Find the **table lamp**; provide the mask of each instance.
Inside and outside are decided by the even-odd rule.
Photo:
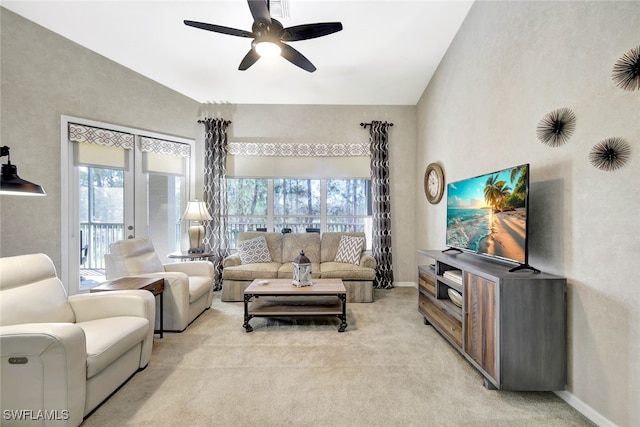
[[[189,221],[198,221],[198,225],[190,225],[188,232],[190,247],[188,251],[190,253],[200,253],[204,252],[204,248],[202,246],[202,241],[205,231],[202,221],[211,220],[213,219],[209,213],[204,202],[198,201],[197,199],[194,201],[187,202],[187,206],[182,219]]]

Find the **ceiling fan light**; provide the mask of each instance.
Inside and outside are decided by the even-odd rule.
[[[268,41],[261,41],[256,43],[255,49],[260,56],[264,58],[274,58],[281,55],[281,49],[279,45],[275,43]]]

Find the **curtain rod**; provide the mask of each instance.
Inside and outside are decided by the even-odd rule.
[[[364,127],[365,129],[373,124],[371,123],[360,123],[360,126]],[[385,124],[387,124],[391,127],[395,125],[393,123],[389,123],[385,122]]]

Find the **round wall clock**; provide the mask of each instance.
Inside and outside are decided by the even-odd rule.
[[[426,197],[429,203],[436,204],[440,202],[444,192],[444,177],[442,169],[437,163],[432,163],[427,166],[424,179],[424,188]]]

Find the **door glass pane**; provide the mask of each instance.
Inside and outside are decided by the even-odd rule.
[[[169,262],[167,255],[172,252],[180,251],[181,245],[181,209],[183,198],[183,178],[179,176],[151,174],[148,174],[148,186],[147,190],[148,198],[148,235],[152,241],[156,252],[163,262]]]
[[[110,243],[124,238],[124,174],[123,170],[79,166],[80,196],[80,289],[92,286],[104,280],[104,254],[108,252]]]

